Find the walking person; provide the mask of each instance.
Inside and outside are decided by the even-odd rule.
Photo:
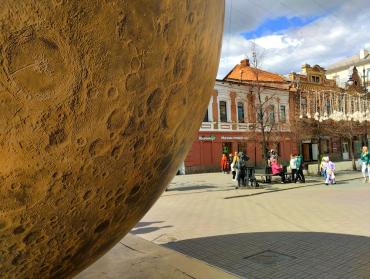
[[[227,154],[222,154],[221,163],[221,170],[225,175],[228,171],[228,159],[226,155]]]
[[[236,181],[237,173],[238,171],[237,164],[239,160],[239,157],[237,152],[235,152],[233,158],[231,165],[232,175],[233,182],[234,181]]]
[[[336,184],[335,177],[335,164],[331,161],[330,161],[329,157],[325,157],[326,167],[326,174],[325,185],[334,184]]]
[[[237,186],[234,188],[238,189],[242,184],[242,186],[246,186],[247,166],[247,162],[249,159],[243,152],[239,152],[239,159],[237,165],[238,172],[237,177]]]
[[[305,178],[303,172],[304,165],[303,158],[301,154],[298,154],[296,158],[296,177],[294,181],[296,183],[298,180],[299,179],[301,183],[305,183]]]
[[[296,165],[297,157],[295,154],[291,154],[290,165],[291,171],[292,181],[296,181],[295,180],[297,169]]]
[[[326,180],[326,176],[327,160],[325,156],[323,157],[322,158],[320,165],[320,172],[324,179],[325,182]]]
[[[233,156],[231,152],[228,156],[227,154],[228,162],[228,172],[229,174],[232,170],[232,169],[231,165],[233,160]]]
[[[370,154],[367,146],[363,146],[362,148],[361,157],[361,166],[362,174],[364,179],[364,183],[370,181]],[[366,176],[366,172],[367,170],[367,174]]]

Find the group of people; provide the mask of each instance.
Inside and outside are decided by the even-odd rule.
[[[228,174],[231,172],[233,181],[237,181],[239,185],[235,188],[238,188],[242,183],[245,184],[245,179],[247,175],[247,165],[246,163],[249,159],[247,155],[242,152],[236,152],[233,154],[228,155],[223,153],[221,160],[221,168],[223,173]],[[286,177],[287,173],[283,166],[278,162],[278,155],[276,151],[272,149],[273,150],[268,151],[268,165],[267,172],[277,176],[281,176],[281,183],[286,183]],[[299,182],[305,183],[305,178],[303,172],[304,165],[303,164],[303,156],[296,154],[292,154],[291,157],[290,164],[292,181],[295,183],[299,181]]]
[[[300,154],[291,154],[291,158],[289,164],[291,171],[291,181],[295,183],[299,182],[304,183],[305,183],[305,178],[303,172],[304,167],[303,158]],[[281,183],[286,183],[286,177],[287,173],[282,165],[278,163],[278,157],[276,151],[272,150],[268,153],[270,154],[270,159],[268,160],[268,164],[271,168],[271,172],[273,175],[277,175],[281,177]]]
[[[250,159],[242,152],[231,154],[227,155],[223,153],[221,160],[221,168],[223,173],[228,174],[231,172],[233,181],[238,181],[238,185],[237,188],[243,183],[246,175],[246,162]],[[289,164],[291,171],[292,182],[296,183],[297,182],[305,183],[305,178],[303,173],[304,165],[302,154],[292,154],[290,160]],[[326,185],[336,184],[335,173],[335,164],[330,160],[329,156],[323,156],[320,166],[321,175],[324,179],[325,186]],[[271,150],[267,153],[269,157],[268,162],[268,168],[272,175],[276,175],[281,177],[281,183],[286,183],[286,172],[283,166],[278,161],[277,151]],[[363,146],[360,159],[362,172],[364,180],[364,183],[370,182],[370,153],[367,146]]]
[[[237,185],[236,188],[240,187],[242,185],[246,186],[245,185],[245,181],[247,174],[247,160],[248,162],[249,158],[247,155],[242,152],[235,152],[233,156],[233,154],[228,154],[230,155],[223,154],[221,160],[221,168],[223,173],[228,174],[231,170],[232,175],[232,179],[233,181],[237,181]]]
[[[291,157],[290,161],[290,165],[292,181],[295,183],[299,182],[298,181],[302,183],[305,183],[305,177],[303,173],[304,165],[303,159],[302,155],[298,154],[292,154]]]

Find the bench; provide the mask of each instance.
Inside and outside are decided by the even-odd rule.
[[[276,174],[264,173],[256,173],[255,176],[260,178],[261,182],[266,183],[271,183],[273,177],[279,177],[280,179],[280,176]],[[285,181],[288,182],[292,182],[292,175],[289,173],[284,173],[285,177]]]

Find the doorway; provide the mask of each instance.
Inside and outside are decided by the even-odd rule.
[[[348,142],[343,142],[342,145],[342,154],[343,160],[349,160],[349,147]]]
[[[313,161],[317,161],[318,159],[319,154],[318,145],[317,143],[313,144],[312,145],[312,159]]]
[[[232,153],[232,142],[223,142],[222,145],[222,152],[223,154],[227,154],[227,155],[231,153]]]
[[[303,160],[307,162],[310,161],[311,161],[310,150],[310,144],[308,143],[303,143],[302,146],[302,150]]]

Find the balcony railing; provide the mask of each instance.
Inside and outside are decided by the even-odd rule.
[[[241,123],[221,122],[202,122],[200,129],[200,131],[235,131],[239,132],[246,131],[259,131],[258,127],[256,127],[256,124],[250,123]],[[274,130],[282,132],[286,132],[290,131],[290,126],[286,123],[281,123],[276,126],[274,126]]]

